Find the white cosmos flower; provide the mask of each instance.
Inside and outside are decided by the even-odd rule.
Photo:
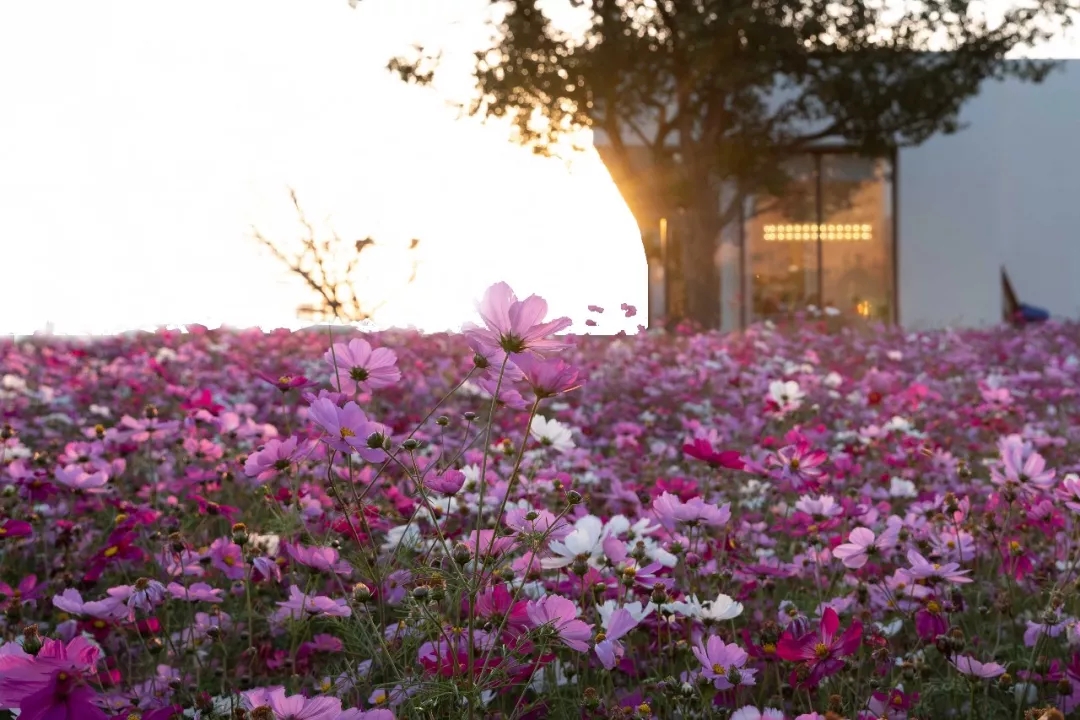
[[[843,377],[838,373],[834,371],[828,373],[823,380],[823,384],[830,388],[838,388],[843,382]]]
[[[403,545],[407,548],[414,548],[418,547],[421,541],[421,533],[416,525],[411,524],[390,528],[387,532],[386,539],[382,546],[383,550],[394,551],[399,545]]]
[[[890,481],[889,496],[895,498],[912,498],[917,496],[916,488],[914,483],[905,479],[893,476]]]
[[[574,449],[575,445],[572,436],[571,429],[555,420],[550,420],[538,415],[533,419],[530,429],[530,435],[541,443],[552,447],[560,453],[566,453]]]
[[[717,621],[729,620],[739,616],[743,611],[743,605],[735,601],[730,597],[721,593],[715,600],[707,601],[702,608],[701,613],[702,618]]]
[[[800,408],[805,395],[796,381],[778,381],[770,382],[769,389],[769,398],[785,413],[794,411]]]
[[[685,597],[681,600],[665,604],[660,607],[664,610],[687,617],[700,619],[702,616],[703,608],[702,604],[695,595],[690,595]]]
[[[574,530],[561,541],[554,541],[550,543],[550,549],[556,557],[545,558],[541,561],[544,568],[552,569],[565,567],[573,563],[579,555],[584,555],[591,561],[597,561],[603,552],[601,544],[604,525],[600,519],[592,515],[588,515],[579,519],[575,524]]]
[[[636,622],[640,622],[645,618],[655,611],[655,606],[651,603],[644,605],[639,601],[619,605],[615,600],[609,599],[602,604],[596,606],[604,627],[607,627],[613,613],[620,608],[625,609],[633,618]]]

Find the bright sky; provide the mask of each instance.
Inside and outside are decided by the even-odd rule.
[[[289,325],[308,296],[248,235],[251,225],[284,242],[300,237],[286,189],[294,186],[309,218],[349,239],[373,235],[382,247],[372,257],[367,287],[374,298],[388,300],[380,320],[438,330],[472,319],[473,302],[492,281],[506,280],[522,295],[535,292],[548,299],[554,312],[584,321],[590,302],[608,307],[599,330],[633,329],[642,318],[623,319],[619,303],[646,304],[645,263],[635,224],[597,157],[586,154],[572,164],[538,158],[508,142],[505,129],[457,119],[438,92],[406,86],[384,70],[385,62],[417,39],[443,38],[468,45],[487,0],[366,0],[354,11],[345,0],[57,0],[0,3],[0,328],[0,332],[28,333],[51,324],[56,332],[107,332],[161,324]],[[423,241],[417,283],[407,288],[403,248],[413,236]]]

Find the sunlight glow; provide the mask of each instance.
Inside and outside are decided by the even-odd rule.
[[[540,158],[507,142],[507,128],[459,119],[435,91],[406,86],[384,70],[386,59],[408,47],[414,27],[388,2],[352,10],[344,0],[195,0],[181,4],[132,0],[105,0],[97,3],[6,3],[0,6],[0,64],[19,71],[0,74],[0,253],[0,332],[107,332],[165,324],[296,326],[295,310],[311,298],[250,236],[251,227],[286,242],[301,233],[287,194],[291,185],[316,228],[352,239],[372,236],[379,242],[363,280],[363,295],[388,302],[378,315],[379,322],[444,330],[473,318],[473,303],[491,281],[506,280],[522,295],[536,292],[549,300],[553,312],[572,316],[580,333],[590,302],[608,307],[599,331],[633,330],[642,317],[627,320],[616,310],[622,301],[645,307],[646,266],[635,223],[597,156],[590,151],[566,163]],[[413,237],[421,239],[417,281],[407,288],[406,246]]]

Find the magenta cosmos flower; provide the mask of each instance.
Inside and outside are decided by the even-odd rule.
[[[358,338],[352,340],[347,344],[342,343],[336,344],[324,354],[324,359],[336,373],[341,390],[353,394],[360,392],[368,392],[393,385],[400,380],[401,374],[397,366],[397,354],[388,348],[374,348],[366,341]]]
[[[963,655],[952,658],[950,662],[959,672],[965,675],[986,679],[998,677],[1006,672],[1005,667],[995,662],[985,663],[980,662],[969,656]]]
[[[67,644],[48,638],[42,639],[42,646],[36,656],[28,655],[14,642],[0,648],[0,708],[21,710],[20,717],[29,720],[51,720],[55,718],[77,718],[81,720],[106,720],[109,716],[96,705],[97,694],[87,683],[87,677],[93,673],[100,658],[100,649],[80,635]]]
[[[284,688],[275,687],[268,689],[257,689],[243,693],[244,702],[250,710],[266,707],[272,711],[276,720],[338,720],[342,712],[340,699],[329,697],[320,697],[308,698],[302,695],[286,696]]]
[[[527,607],[527,615],[535,628],[546,626],[551,628],[563,644],[572,649],[581,652],[587,652],[592,634],[591,625],[577,619],[577,607],[572,601],[557,595],[549,595],[535,601],[530,601]]]
[[[841,560],[846,567],[856,569],[863,567],[871,557],[895,545],[898,538],[899,529],[894,527],[886,530],[880,536],[876,536],[872,531],[863,527],[853,529],[849,537],[849,542],[837,546],[832,552],[834,557]]]
[[[862,635],[862,624],[856,620],[842,635],[838,635],[840,628],[840,622],[836,611],[829,607],[823,613],[817,632],[811,632],[797,638],[786,631],[777,644],[777,654],[781,659],[793,662],[809,662],[811,673],[806,679],[805,686],[816,685],[820,680],[839,671],[844,664],[840,658],[851,655],[858,649]]]
[[[485,293],[477,308],[486,328],[481,328],[470,323],[464,328],[466,335],[488,348],[499,349],[511,355],[529,352],[542,352],[564,349],[567,344],[550,339],[551,336],[569,327],[573,323],[569,318],[563,317],[547,322],[543,322],[548,310],[547,302],[533,294],[521,302],[507,283],[500,282],[491,286]]]

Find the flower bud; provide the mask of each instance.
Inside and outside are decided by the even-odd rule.
[[[429,597],[431,589],[425,585],[418,585],[413,589],[412,594],[413,598],[417,600],[424,601]]]
[[[242,547],[247,543],[249,538],[246,526],[244,523],[235,523],[232,528],[232,538],[234,543]]]
[[[436,424],[442,427],[446,427],[450,421],[449,417],[445,415],[441,415],[436,418]]]
[[[24,628],[23,633],[23,650],[30,655],[36,655],[42,646],[42,642],[39,633],[38,627],[35,623]]]
[[[584,690],[582,702],[582,706],[589,711],[595,711],[599,709],[600,705],[600,698],[595,688],[589,687]]]
[[[367,603],[372,599],[373,594],[370,588],[365,583],[357,583],[354,587],[352,592],[354,600],[360,603]]]
[[[458,542],[454,547],[452,553],[454,561],[460,565],[465,565],[471,560],[471,553],[468,547],[463,543]]]
[[[572,505],[577,505],[581,503],[583,499],[582,495],[578,491],[572,490],[567,493],[567,501]]]
[[[468,422],[472,422],[476,420],[478,416],[475,412],[468,411],[463,414],[463,418]]]
[[[414,438],[409,438],[402,443],[402,448],[407,451],[411,452],[419,448],[421,444],[420,441]]]

